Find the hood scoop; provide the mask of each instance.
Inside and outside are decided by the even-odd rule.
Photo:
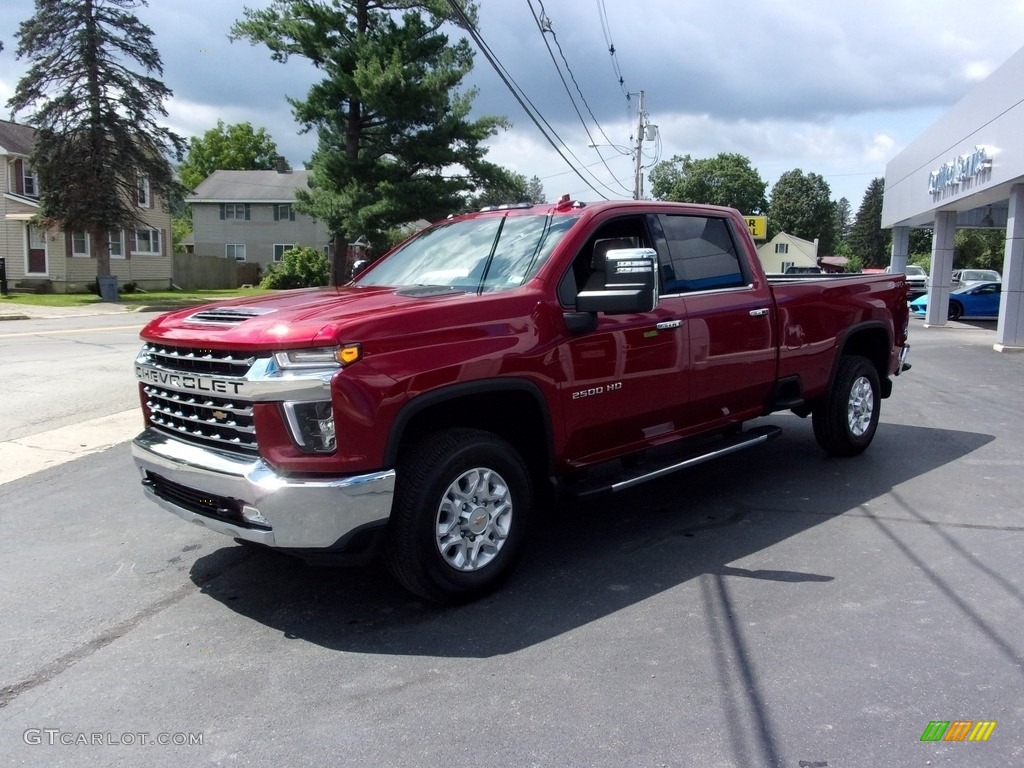
[[[276,311],[275,309],[269,308],[243,307],[215,307],[203,309],[187,317],[185,321],[222,325],[234,325],[255,317],[259,317]]]
[[[423,285],[419,286],[414,286],[397,290],[395,295],[412,298],[423,298],[439,296],[452,295],[460,293],[466,293],[466,289],[440,285]]]

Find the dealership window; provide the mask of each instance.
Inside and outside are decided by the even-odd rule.
[[[237,261],[246,261],[246,244],[226,244],[225,249],[225,257],[229,259],[233,259]]]
[[[89,235],[84,232],[73,232],[71,240],[72,242],[72,256],[77,257],[88,257],[90,253]]]
[[[155,229],[136,229],[134,235],[134,244],[133,253],[148,255],[161,255],[160,231]]]
[[[293,248],[295,244],[275,244],[273,247],[273,259],[275,262],[281,260],[285,251]]]
[[[775,243],[775,254],[788,254],[788,243]]]
[[[295,221],[295,214],[294,210],[290,204],[278,204],[274,206],[274,221]]]
[[[150,207],[151,199],[150,185],[147,177],[143,176],[139,176],[137,179],[137,204],[141,207]]]

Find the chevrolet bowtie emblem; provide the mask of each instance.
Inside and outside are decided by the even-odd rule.
[[[219,410],[212,413],[212,417],[216,420],[220,421],[227,418],[227,414]]]

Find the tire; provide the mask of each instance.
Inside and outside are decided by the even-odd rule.
[[[962,304],[956,301],[950,301],[948,309],[948,320],[957,320],[962,317],[964,312]]]
[[[425,438],[400,459],[397,474],[398,486],[384,550],[385,561],[393,577],[411,593],[438,603],[466,602],[495,590],[511,573],[521,555],[533,506],[533,492],[527,467],[513,447],[500,437],[477,429],[448,429]]]
[[[812,424],[815,437],[819,445],[829,454],[835,456],[853,456],[862,453],[871,443],[877,428],[880,410],[880,385],[878,372],[869,360],[861,356],[848,355],[841,358],[830,389],[823,400],[812,410]]]

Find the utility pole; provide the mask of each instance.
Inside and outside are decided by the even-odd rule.
[[[644,90],[639,91],[638,110],[637,144],[635,152],[635,168],[634,189],[633,200],[640,200],[642,196],[642,146],[645,128],[644,121]]]

